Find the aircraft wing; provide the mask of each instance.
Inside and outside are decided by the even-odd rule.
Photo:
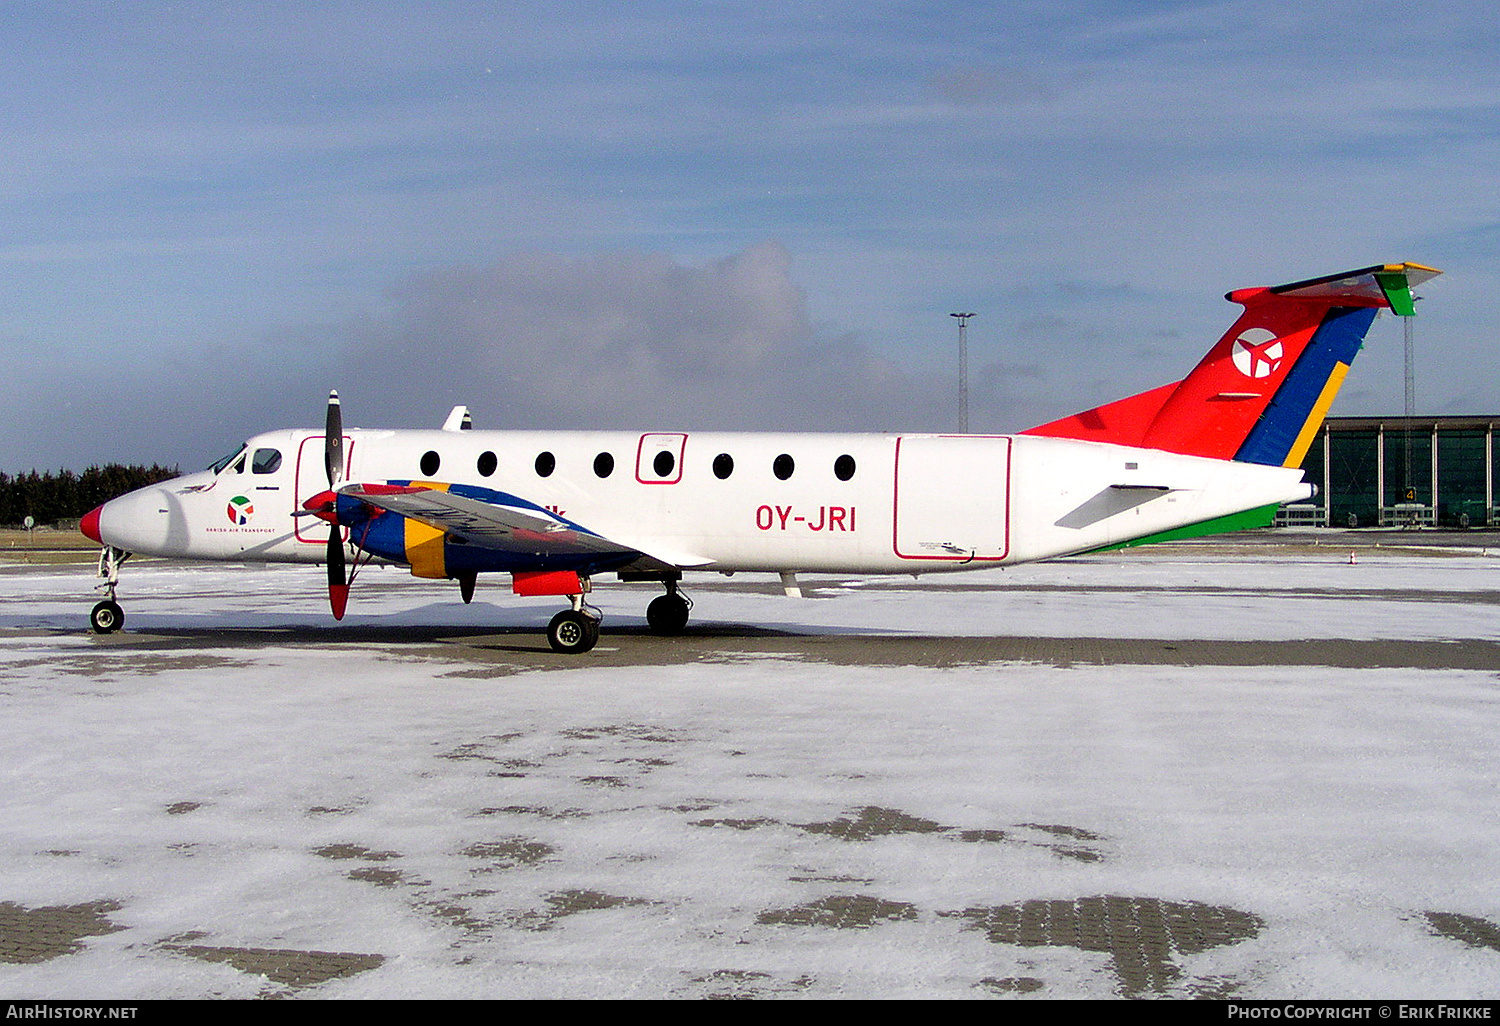
[[[599,535],[514,495],[471,486],[427,482],[404,484],[350,484],[338,489],[339,494],[427,525],[467,544],[498,551],[542,556],[589,555],[621,559],[645,554]]]

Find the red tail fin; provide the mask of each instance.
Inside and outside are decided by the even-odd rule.
[[[1408,263],[1365,268],[1337,275],[1268,288],[1243,289],[1225,296],[1246,310],[1186,379],[1028,430],[1026,434],[1100,441],[1245,462],[1299,466],[1379,308],[1389,308],[1406,317],[1414,312],[1410,289],[1441,272]]]

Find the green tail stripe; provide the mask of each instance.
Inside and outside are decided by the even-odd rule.
[[[1156,543],[1214,535],[1240,530],[1268,527],[1273,525],[1279,502],[1261,507],[1204,521],[1199,523],[1176,528],[1124,542],[1096,549],[1090,552],[1104,552]]]
[[[1394,313],[1398,316],[1406,317],[1415,316],[1414,301],[1411,294],[1406,274],[1402,272],[1394,273],[1376,272],[1374,276],[1381,288]]]

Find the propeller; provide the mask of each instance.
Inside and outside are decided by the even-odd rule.
[[[336,514],[336,489],[341,478],[344,465],[341,404],[336,390],[329,393],[325,430],[325,468],[333,505],[327,548],[327,563],[329,598],[333,615],[336,620],[342,620],[347,606],[349,587],[346,571],[344,547]]]

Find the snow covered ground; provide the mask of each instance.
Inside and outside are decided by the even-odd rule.
[[[1500,640],[1500,559],[1482,552],[1295,552],[1266,550],[1159,549],[949,578],[806,579],[807,600],[785,599],[771,577],[687,582],[708,637],[685,662],[639,631],[650,588],[605,586],[592,598],[607,614],[601,647],[587,657],[550,657],[539,632],[558,604],[484,591],[466,608],[454,589],[373,567],[357,582],[345,626],[330,626],[318,569],[127,565],[121,589],[127,632],[97,639],[83,629],[94,583],[85,569],[0,570],[0,992],[11,998],[954,996],[1500,997],[1500,665],[1482,670],[959,661],[943,667],[860,662],[872,639],[912,635],[941,648],[971,636],[1257,640]],[[809,635],[807,648],[767,653],[722,624]]]

